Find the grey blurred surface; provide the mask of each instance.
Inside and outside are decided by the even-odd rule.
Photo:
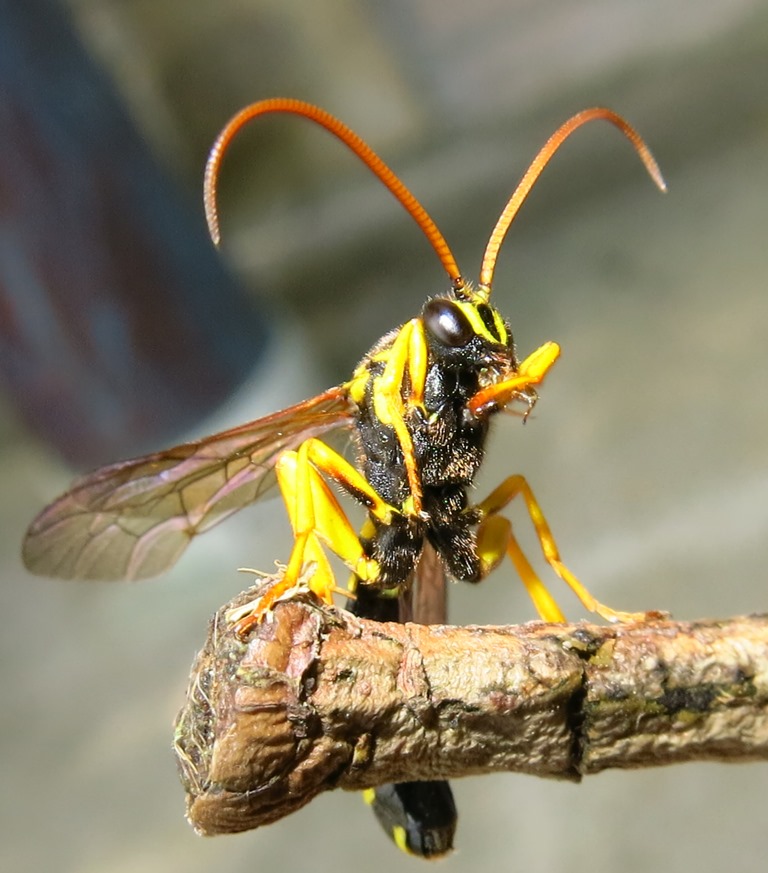
[[[524,472],[538,494],[567,562],[600,598],[621,609],[662,608],[684,618],[765,611],[768,543],[767,277],[768,273],[768,8],[756,0],[666,3],[341,2],[130,3],[76,0],[70,3],[93,50],[109,65],[136,118],[160,154],[191,187],[199,185],[204,151],[230,113],[249,100],[281,93],[318,101],[358,130],[404,178],[438,222],[467,275],[474,276],[489,231],[515,181],[549,133],[573,111],[600,102],[626,114],[653,147],[671,189],[664,198],[655,191],[626,143],[607,125],[582,130],[549,167],[511,232],[496,274],[495,302],[510,317],[522,354],[553,338],[564,347],[530,422],[504,418],[497,427],[481,494],[507,472]],[[79,585],[30,578],[19,565],[18,544],[33,513],[65,486],[70,476],[21,427],[7,403],[0,420],[2,591],[0,869],[27,871],[369,870],[416,866],[387,844],[357,797],[334,793],[275,826],[242,836],[201,840],[188,828],[170,751],[171,723],[209,614],[243,584],[233,569],[244,564],[267,569],[290,548],[282,507],[274,500],[206,535],[172,575],[143,585]],[[296,120],[261,121],[225,162],[222,193],[225,252],[240,275],[267,285],[286,322],[282,355],[228,414],[246,420],[344,379],[358,358],[383,331],[416,313],[424,297],[446,286],[438,263],[403,213],[339,145]],[[691,765],[656,771],[603,774],[577,787],[511,776],[459,781],[459,850],[442,868],[547,871],[763,871],[768,854],[762,766]],[[529,620],[533,611],[506,567],[480,588],[452,588],[452,619],[470,623]],[[575,603],[562,597],[570,617],[582,615]]]
[[[70,464],[88,467],[140,449],[145,453],[193,425],[252,372],[268,339],[267,318],[227,272],[210,243],[203,217],[177,189],[130,118],[108,74],[91,56],[59,0],[27,0],[22,4],[0,3],[0,333],[0,379],[22,420]]]

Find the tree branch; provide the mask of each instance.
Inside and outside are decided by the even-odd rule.
[[[226,613],[255,596],[251,590],[228,604],[212,619],[208,639],[193,668],[186,704],[177,718],[175,748],[187,797],[187,816],[201,834],[239,832],[272,822],[308,803],[317,793],[335,788],[358,789],[387,783],[510,771],[571,780],[612,767],[633,768],[704,759],[730,761],[768,758],[768,617],[759,616],[718,621],[674,622],[660,619],[616,626],[530,624],[506,627],[458,627],[379,623],[358,619],[347,612],[300,600],[276,604],[273,616],[243,641],[235,634]]]

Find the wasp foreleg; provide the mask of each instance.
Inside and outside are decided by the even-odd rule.
[[[402,327],[387,354],[386,364],[383,373],[374,379],[373,401],[375,414],[380,423],[393,428],[401,448],[410,490],[410,511],[417,516],[422,510],[422,492],[421,479],[416,461],[412,438],[405,421],[407,406],[423,408],[423,402],[427,363],[427,346],[421,319],[413,319]],[[408,391],[404,390],[406,373],[408,377]]]
[[[540,384],[560,355],[560,346],[556,343],[551,341],[542,345],[521,362],[516,374],[502,381],[487,386],[474,394],[468,404],[470,410],[475,416],[504,408],[515,398],[525,394],[526,390]]]

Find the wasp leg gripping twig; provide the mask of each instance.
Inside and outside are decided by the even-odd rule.
[[[360,789],[392,782],[441,779],[499,771],[514,771],[571,780],[609,768],[634,768],[699,759],[733,760],[768,759],[768,616],[679,623],[660,619],[610,626],[532,624],[508,627],[449,627],[367,621],[318,603],[309,599],[276,603],[272,621],[260,623],[244,641],[223,617],[239,600],[227,605],[212,622],[209,638],[194,667],[187,701],[177,720],[175,746],[187,795],[187,814],[195,829],[205,834],[242,831],[272,822],[308,803],[317,793],[334,788]]]

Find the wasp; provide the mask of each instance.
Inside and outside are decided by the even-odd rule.
[[[83,477],[32,522],[23,545],[24,562],[32,572],[66,578],[137,579],[157,575],[173,565],[193,538],[264,495],[277,480],[295,539],[284,575],[236,617],[243,636],[282,598],[303,585],[328,604],[339,589],[328,555],[335,554],[352,572],[349,590],[353,610],[373,618],[401,618],[392,605],[407,596],[424,550],[433,552],[442,572],[457,580],[478,583],[509,556],[543,621],[564,621],[561,609],[520,548],[504,511],[515,498],[523,500],[547,563],[588,610],[612,621],[633,619],[643,615],[617,611],[599,602],[564,564],[539,503],[524,476],[512,474],[480,502],[470,501],[470,491],[481,464],[492,418],[519,403],[525,420],[538,399],[537,390],[561,353],[557,343],[547,342],[520,360],[509,323],[490,301],[496,258],[510,225],[540,174],[562,143],[585,123],[601,119],[615,125],[630,141],[657,187],[665,191],[665,183],[650,150],[635,129],[610,109],[590,108],[571,117],[547,140],[514,190],[489,238],[476,286],[464,279],[446,242],[431,217],[397,176],[358,135],[328,112],[299,100],[276,98],[255,103],[238,112],[222,130],[211,151],[205,172],[204,201],[211,238],[219,245],[217,185],[221,161],[233,137],[252,119],[268,113],[292,113],[320,125],[348,146],[395,196],[428,239],[448,276],[449,288],[428,298],[417,316],[383,336],[363,358],[348,381],[302,403],[234,429],[143,457],[107,466]],[[389,828],[407,819],[419,842],[420,799],[398,790],[380,793],[379,815]],[[339,427],[352,433],[358,460],[352,464],[320,438]],[[363,529],[356,531],[338,500],[339,489],[365,509]]]

